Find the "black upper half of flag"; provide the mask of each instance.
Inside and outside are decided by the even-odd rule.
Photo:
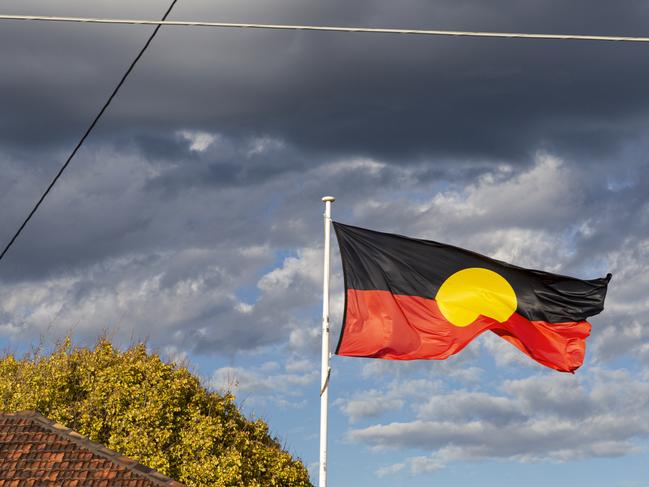
[[[441,285],[453,274],[466,268],[484,268],[499,274],[508,281],[516,294],[518,306],[516,312],[530,320],[557,323],[581,321],[602,311],[611,273],[605,277],[591,280],[584,280],[537,270],[526,269],[487,257],[477,253],[442,243],[379,232],[334,222],[334,227],[340,247],[346,289],[388,291],[393,294],[415,296],[434,299]]]

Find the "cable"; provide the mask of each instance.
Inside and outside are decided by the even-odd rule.
[[[46,21],[51,22],[71,22],[105,24],[155,25],[197,27],[238,28],[284,30],[299,30],[356,33],[372,33],[438,36],[472,37],[491,38],[508,38],[555,40],[625,42],[644,43],[649,42],[649,37],[608,36],[592,35],[516,33],[468,31],[429,30],[385,28],[347,27],[300,25],[209,22],[195,21],[166,21],[122,19],[71,17],[34,16],[18,15],[0,15],[0,20]]]
[[[158,23],[155,29],[143,47],[133,61],[101,109],[83,135],[67,159],[26,218],[13,236],[0,255],[0,262],[2,260],[38,209],[50,192],[96,125],[115,97],[122,86],[161,28],[163,23]],[[162,18],[162,22],[164,22],[171,12],[178,0],[172,0],[171,4]]]
[[[176,21],[166,21],[168,16],[178,0],[173,0],[171,4],[161,21],[149,20],[115,19],[75,17],[36,16],[16,15],[0,15],[0,20],[62,22],[112,24],[155,25],[155,30],[134,60],[108,99],[64,164],[34,207],[0,255],[0,262],[17,239],[65,170],[110,104],[117,93],[162,26],[210,27],[225,28],[235,28],[320,31],[356,33],[375,33],[409,35],[447,36],[464,37],[540,39],[549,40],[603,41],[610,42],[624,42],[645,43],[649,42],[649,37],[605,36],[561,34],[543,34],[465,31],[429,30],[355,27],[344,27],[300,25],[206,22]]]

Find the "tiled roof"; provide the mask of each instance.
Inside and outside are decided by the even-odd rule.
[[[93,442],[68,428],[47,419],[36,412],[28,411],[17,413],[0,413],[0,487],[50,487],[54,486],[83,487],[185,487],[181,483],[174,481],[131,459],[108,449],[97,443]]]

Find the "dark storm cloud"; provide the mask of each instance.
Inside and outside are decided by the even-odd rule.
[[[180,126],[220,132],[230,136],[269,135],[286,141],[308,153],[357,154],[402,161],[421,157],[480,158],[520,157],[539,147],[567,149],[600,156],[646,130],[644,89],[649,71],[642,59],[646,49],[640,45],[401,37],[374,35],[237,31],[165,28],[104,122],[102,131],[175,130]],[[75,136],[132,57],[148,31],[140,28],[2,23],[0,56],[10,75],[2,76],[3,139],[12,143],[32,141],[61,144]],[[198,1],[181,1],[173,15],[178,18],[415,27],[545,32],[567,32],[638,35],[645,31],[646,2],[622,2],[612,10],[607,2],[479,2],[392,2],[377,0],[360,2],[332,2],[324,6],[299,2],[220,2],[218,8]],[[135,6],[99,3],[96,9],[67,2],[46,6],[43,2],[16,3],[5,8],[14,11],[43,11],[47,13],[157,17],[166,2],[148,1]]]

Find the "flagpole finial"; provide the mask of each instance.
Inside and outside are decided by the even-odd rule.
[[[324,196],[323,198],[322,196],[322,201],[325,202],[333,202],[335,201],[335,197],[333,196]]]

